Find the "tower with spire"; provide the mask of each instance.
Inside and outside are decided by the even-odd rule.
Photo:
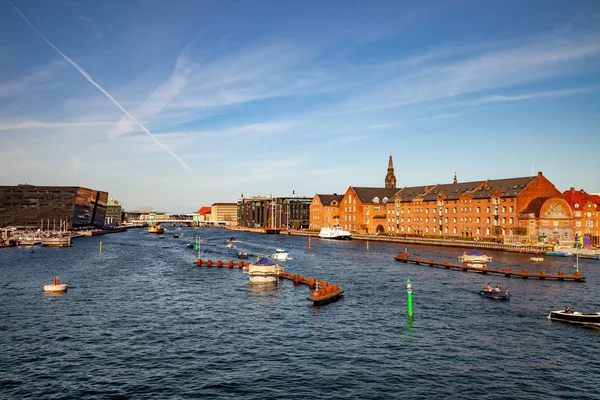
[[[388,166],[387,170],[387,174],[385,178],[385,188],[396,188],[396,178],[394,174],[394,169],[393,165],[392,154],[390,153]]]
[[[457,184],[457,175],[455,170],[454,172],[453,183],[456,184]]]

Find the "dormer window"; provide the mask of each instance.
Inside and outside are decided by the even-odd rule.
[[[382,199],[382,203],[387,203],[389,199],[386,197],[385,197]]]
[[[377,203],[375,204],[379,203],[379,198],[378,197],[374,197],[373,199],[373,203]]]
[[[579,208],[579,204],[577,203],[575,203],[574,206],[574,208]]]

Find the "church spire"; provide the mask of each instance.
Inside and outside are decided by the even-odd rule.
[[[393,165],[392,154],[390,153],[388,166],[387,170],[387,174],[385,180],[385,188],[396,188],[396,178],[394,174],[394,169]]]
[[[455,184],[457,184],[457,176],[456,171],[454,171],[454,175],[453,182]]]

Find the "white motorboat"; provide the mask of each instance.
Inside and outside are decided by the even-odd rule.
[[[475,249],[474,249],[469,252],[462,255],[458,257],[461,262],[466,264],[469,266],[481,267],[492,261],[492,257],[486,255],[482,253]]]
[[[291,259],[286,249],[285,249],[280,248],[276,249],[274,254],[271,255],[271,259],[272,258],[279,261],[286,261]]]
[[[352,236],[349,231],[344,231],[339,225],[335,225],[332,227],[323,227],[320,232],[319,235],[320,238],[329,239],[350,240]]]

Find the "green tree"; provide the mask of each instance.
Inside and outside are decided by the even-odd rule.
[[[516,227],[512,227],[511,230],[514,235],[523,236],[527,234],[527,228],[522,226],[514,226]]]

